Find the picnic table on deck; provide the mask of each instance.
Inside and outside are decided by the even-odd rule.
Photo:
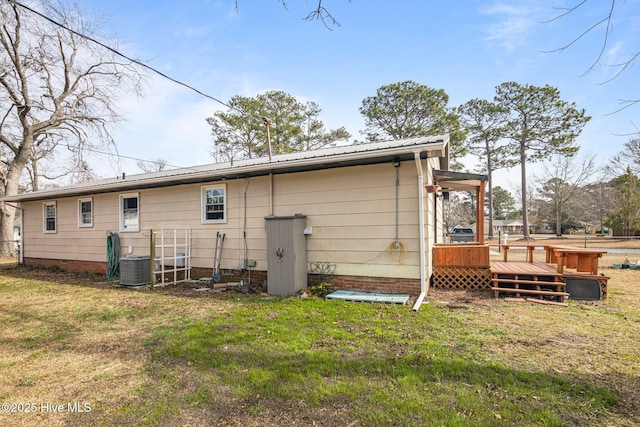
[[[557,264],[557,269],[558,273],[563,273],[565,267],[574,269],[578,272],[588,273],[592,275],[598,275],[598,268],[599,260],[607,251],[594,249],[570,247],[556,246],[548,245],[544,247],[546,254],[546,262],[552,264]]]

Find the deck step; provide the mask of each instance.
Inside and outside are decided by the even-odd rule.
[[[493,287],[490,289],[496,292],[505,292],[518,293],[539,295],[556,296],[564,297],[568,297],[571,295],[566,292],[547,291],[541,290],[528,289],[514,288],[509,288]]]
[[[510,283],[517,284],[540,285],[564,286],[564,281],[538,281],[532,280],[516,279],[496,278],[492,278],[491,281],[497,283]]]

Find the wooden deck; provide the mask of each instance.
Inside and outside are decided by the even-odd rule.
[[[433,249],[433,273],[432,280],[434,287],[453,289],[462,289],[493,290],[496,296],[532,297],[549,301],[554,300],[562,303],[569,295],[565,290],[565,277],[593,278],[600,282],[602,299],[606,298],[608,277],[598,274],[598,262],[604,251],[551,246],[537,247],[546,250],[546,262],[533,262],[534,245],[527,245],[527,261],[508,261],[508,245],[501,245],[503,252],[503,261],[490,260],[488,245],[475,244],[437,244]]]
[[[569,277],[595,279],[599,281],[602,299],[606,299],[608,276],[598,274],[599,259],[607,252],[602,250],[548,245],[541,246],[531,245],[526,246],[528,261],[507,261],[508,246],[504,245],[503,250],[503,261],[492,261],[491,265],[493,289],[498,297],[499,293],[494,288],[499,287],[501,292],[516,292],[515,290],[505,291],[503,284],[511,282],[509,280],[495,287],[496,279],[500,277],[509,277],[508,274],[514,275],[512,283],[519,282],[524,285],[533,285],[534,288],[539,288],[535,282],[541,281],[546,283],[540,284],[540,289],[550,289],[546,282],[550,281],[563,282],[562,288],[557,287],[556,292],[564,292],[564,286],[565,278]],[[537,247],[545,250],[545,262],[533,262],[533,252]],[[526,283],[526,274],[531,274],[531,283]],[[508,286],[515,289],[519,286]],[[558,294],[560,301],[563,295]]]
[[[536,296],[534,297],[556,300],[562,303],[569,294],[565,292],[565,286],[563,274],[557,272],[556,268],[548,264],[540,262],[512,261],[510,262],[500,261],[492,261],[490,266],[492,287],[496,297],[502,296]]]
[[[518,274],[539,275],[559,277],[562,278],[562,274],[557,272],[557,270],[554,266],[541,262],[515,261],[503,262],[505,261],[491,261],[490,266],[492,273],[501,274]]]

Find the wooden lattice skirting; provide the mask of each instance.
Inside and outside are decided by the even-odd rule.
[[[433,279],[432,285],[434,288],[472,290],[490,290],[491,286],[491,272],[489,268],[475,267],[434,267],[432,279]]]

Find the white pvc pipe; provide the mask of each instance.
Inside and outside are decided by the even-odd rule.
[[[273,206],[273,197],[274,199],[273,190],[273,173],[269,173],[269,215],[273,216],[274,215]]]
[[[425,233],[424,204],[424,180],[422,167],[420,157],[420,152],[414,152],[414,159],[415,159],[418,176],[418,203],[419,225],[420,270],[421,292],[416,301],[412,309],[415,313],[417,311],[422,303],[427,293],[426,280],[426,268],[425,245]]]

